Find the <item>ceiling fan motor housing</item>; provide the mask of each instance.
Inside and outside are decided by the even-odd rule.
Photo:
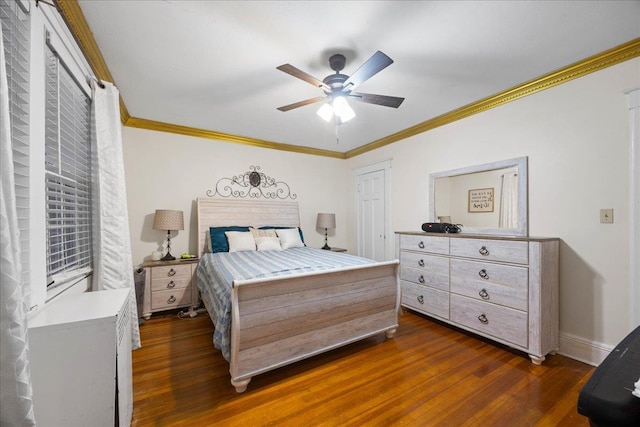
[[[333,93],[342,91],[343,87],[343,83],[347,80],[349,76],[340,73],[336,73],[328,76],[323,79],[323,83],[325,83],[330,89],[324,89],[325,94],[329,95]]]

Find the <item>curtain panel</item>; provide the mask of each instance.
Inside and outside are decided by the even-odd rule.
[[[28,360],[27,321],[25,305],[24,288],[29,283],[22,283],[20,252],[20,234],[17,215],[9,108],[8,82],[1,22],[0,23],[0,174],[0,321],[0,396],[2,407],[0,414],[0,425],[35,426]]]
[[[93,104],[92,111],[94,127],[92,149],[93,173],[93,197],[94,251],[93,255],[94,265],[92,282],[93,290],[131,288],[130,297],[132,335],[132,350],[141,346],[138,322],[134,320],[138,318],[133,270],[124,169],[119,102],[119,92],[113,84],[104,81],[104,88],[92,81]]]

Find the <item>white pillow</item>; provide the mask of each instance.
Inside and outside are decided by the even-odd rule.
[[[227,231],[225,233],[229,246],[229,252],[244,251],[252,251],[256,250],[256,244],[253,236],[251,232]]]
[[[291,228],[289,229],[276,229],[276,234],[278,235],[282,249],[285,249],[297,247],[305,247],[300,237],[299,233],[298,228]]]
[[[255,241],[257,246],[257,250],[259,251],[282,250],[280,243],[279,237],[255,237]]]

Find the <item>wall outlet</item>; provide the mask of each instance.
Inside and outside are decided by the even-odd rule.
[[[600,212],[600,223],[613,223],[613,209],[601,209]]]

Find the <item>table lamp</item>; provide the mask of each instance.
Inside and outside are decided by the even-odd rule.
[[[318,213],[317,220],[316,228],[325,228],[325,244],[321,249],[329,250],[332,248],[328,246],[327,239],[327,232],[328,228],[335,228],[336,226],[335,214],[331,213]]]
[[[183,212],[178,210],[156,210],[154,216],[153,229],[162,230],[167,230],[167,254],[160,260],[165,261],[175,260],[175,257],[171,255],[170,251],[171,247],[171,243],[170,234],[171,230],[183,230],[184,228]]]

